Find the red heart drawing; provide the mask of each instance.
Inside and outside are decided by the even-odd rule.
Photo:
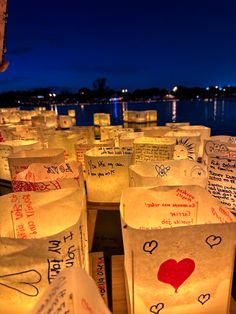
[[[192,259],[186,258],[178,262],[175,261],[177,260],[171,259],[167,260],[160,265],[159,270],[157,276],[158,280],[169,284],[175,288],[175,292],[177,292],[177,290],[190,275],[191,275],[195,268],[195,263]]]

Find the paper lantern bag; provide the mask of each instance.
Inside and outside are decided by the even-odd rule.
[[[82,268],[68,268],[62,271],[62,272],[49,287],[45,292],[43,296],[39,301],[36,306],[30,314],[36,314],[51,313],[51,309],[54,309],[53,313],[60,313],[63,307],[63,313],[78,313],[83,314],[90,313],[103,314],[107,314],[111,313],[108,309],[99,293],[98,289],[94,281]]]
[[[125,258],[125,271],[130,312],[136,314],[148,313],[185,314],[193,313],[222,314],[228,313],[231,294],[232,275],[235,253],[235,236],[236,228],[235,217],[216,200],[202,188],[195,186],[186,186],[184,187],[130,188],[123,191],[121,202],[121,216]]]
[[[128,168],[131,162],[132,155],[132,151],[130,148],[126,148],[122,149],[113,147],[98,147],[90,150],[85,153],[86,184],[87,190],[87,195],[88,201],[95,202],[110,202],[115,203],[120,201],[121,192],[124,188],[129,186],[129,172]]]
[[[27,169],[19,173],[13,178],[12,183],[12,187],[14,192],[33,191],[44,191],[57,190],[65,188],[80,188],[84,189],[84,182],[83,177],[82,164],[78,162],[73,162],[69,163],[61,163],[57,164],[43,163],[34,163],[30,165]]]
[[[8,314],[27,313],[35,304],[46,288],[56,277],[63,269],[73,267],[81,267],[85,268],[87,258],[84,243],[87,239],[81,219],[81,214],[85,207],[84,195],[83,191],[76,189],[65,189],[61,191],[12,193],[5,195],[0,198],[2,204],[1,209],[0,240],[0,291],[1,295],[0,302],[0,307],[2,312]]]
[[[220,141],[212,141],[210,140],[205,142],[205,158],[204,162],[207,162],[208,174],[208,183],[207,188],[209,192],[215,197],[220,200],[222,204],[235,213],[236,213],[236,145],[232,144],[224,143]]]
[[[13,153],[11,153],[8,157],[8,162],[11,175],[11,179],[12,178],[18,173],[28,168],[29,165],[35,163],[63,163],[65,159],[64,158],[64,153],[63,149],[51,149],[45,148],[47,149],[28,150],[24,150]]]
[[[188,160],[167,160],[166,161],[156,162],[152,161],[148,162],[141,162],[137,164],[129,166],[130,182],[130,186],[143,186],[178,185],[198,185],[206,189],[207,181],[207,167],[197,162]]]
[[[41,147],[41,143],[37,141],[27,140],[10,140],[12,141],[7,141],[0,143],[0,177],[4,179],[9,180],[11,179],[11,176],[8,161],[8,157],[13,153],[15,153],[24,150],[29,150],[40,149]]]

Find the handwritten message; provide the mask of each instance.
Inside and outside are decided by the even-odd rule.
[[[73,266],[75,262],[75,258],[77,249],[74,242],[74,236],[72,232],[69,232],[67,235],[63,236],[63,240],[54,239],[56,240],[49,240],[48,248],[48,252],[52,252],[57,254],[59,258],[56,258],[48,259],[48,281],[50,284],[54,278],[60,273],[62,269],[71,267]],[[67,252],[66,253],[63,257],[62,249],[62,245],[63,246],[63,250]]]
[[[11,199],[12,209],[11,214],[16,238],[24,238],[22,239],[31,238],[36,238],[37,233],[37,229],[35,221],[35,210],[33,206],[30,194],[21,194],[13,193],[15,194],[11,194]]]
[[[172,159],[173,155],[173,150],[174,152],[173,146],[169,145],[161,144],[157,145],[149,144],[135,144],[135,141],[134,143],[134,153],[135,163],[137,163],[141,161],[163,160],[168,159]]]
[[[236,203],[236,159],[232,160],[223,158],[209,157],[208,174],[209,174],[208,181],[208,190],[213,196],[217,198],[225,205],[230,209],[235,209]]]
[[[164,228],[180,226],[185,225],[191,225],[196,224],[197,220],[197,203],[193,202],[193,198],[180,191],[176,194],[185,200],[186,198],[189,203],[173,203],[171,202],[167,203],[161,202],[163,203],[150,202],[146,201],[144,204],[146,208],[158,208],[158,217],[157,228],[160,229]],[[145,227],[141,226],[140,229],[148,229]]]

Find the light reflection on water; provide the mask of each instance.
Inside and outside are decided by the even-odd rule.
[[[212,135],[236,135],[236,99],[216,99],[213,101],[190,100],[172,101],[164,101],[144,103],[119,103],[99,104],[59,105],[55,105],[55,111],[57,111],[59,115],[66,115],[69,109],[76,109],[76,125],[93,125],[93,114],[101,112],[106,113],[110,113],[111,117],[111,124],[114,125],[123,124],[123,112],[127,110],[157,110],[158,114],[158,125],[165,125],[166,122],[189,122],[193,125],[204,125],[210,127],[212,130]],[[29,106],[26,106],[21,109],[29,110]],[[50,111],[50,105],[48,109]]]
[[[172,103],[172,122],[174,122],[175,124],[176,120],[176,100],[173,100]]]

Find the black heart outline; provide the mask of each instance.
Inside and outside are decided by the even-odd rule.
[[[29,286],[33,288],[32,291],[34,291],[30,294],[23,291],[23,289],[21,290],[12,286],[9,284],[7,284],[0,282],[0,285],[16,291],[27,296],[34,297],[35,297],[39,294],[39,290],[38,289],[34,284],[36,284],[40,282],[42,278],[41,274],[37,271],[33,269],[31,269],[29,270],[11,274],[0,276],[0,281],[1,279],[1,278],[14,277],[12,276],[23,275],[31,272],[32,276],[36,274],[37,278],[38,276],[37,280],[33,280],[28,282],[24,281],[19,281],[19,284],[21,284]]]
[[[164,303],[159,303],[155,305],[152,305],[150,308],[150,312],[156,314],[158,314],[164,307]],[[161,305],[161,308],[158,309],[159,305]]]
[[[211,249],[215,246],[219,245],[221,243],[222,239],[220,236],[212,235],[211,235],[207,237],[205,241],[210,247]],[[216,241],[214,240],[218,239],[218,242],[216,243],[211,244],[209,241],[209,239],[211,239],[212,237],[212,241]]]
[[[152,240],[150,241],[146,241],[143,245],[143,251],[148,253],[152,254],[152,253],[158,246],[158,242],[156,240]],[[155,244],[153,248],[152,249],[146,249],[146,246],[149,246],[149,248],[152,246],[152,242],[153,243]]]
[[[211,297],[209,293],[205,294],[201,294],[198,298],[198,302],[200,302],[203,306],[210,298]],[[201,300],[202,299],[204,300]]]

